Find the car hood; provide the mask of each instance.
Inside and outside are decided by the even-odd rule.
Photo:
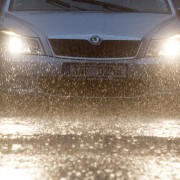
[[[36,12],[32,13],[19,12],[11,13],[7,14],[5,21],[7,25],[9,20],[12,27],[16,22],[16,31],[22,31],[22,25],[29,29],[37,34],[43,34],[46,36],[62,36],[69,37],[73,36],[78,38],[79,36],[96,34],[99,35],[113,37],[133,37],[142,38],[149,33],[163,22],[171,18],[173,16],[164,14],[132,13],[98,13],[92,12],[94,13],[81,12],[83,13],[77,12]],[[14,23],[11,22],[14,21]]]

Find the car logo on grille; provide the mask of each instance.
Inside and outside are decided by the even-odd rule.
[[[90,39],[90,43],[93,45],[97,45],[101,44],[102,40],[99,36],[95,35],[93,35]]]

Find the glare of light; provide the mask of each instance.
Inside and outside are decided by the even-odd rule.
[[[3,118],[0,125],[0,134],[16,135],[18,134],[25,135],[23,134],[30,135],[37,133],[38,129],[36,126],[32,125],[22,121],[18,121],[17,119],[13,118]]]
[[[13,54],[24,53],[30,53],[30,48],[29,50],[28,44],[27,46],[20,37],[16,36],[13,36],[9,38],[7,46],[8,51]]]
[[[4,167],[0,169],[0,179],[5,180],[32,180],[32,177],[27,172],[25,169],[17,169],[10,167]]]
[[[14,53],[21,53],[23,50],[23,44],[22,40],[18,37],[11,37],[9,40],[8,44],[8,48],[9,52]]]
[[[180,54],[180,41],[177,39],[174,38],[167,40],[163,46],[162,47],[160,53],[161,56],[171,57],[174,58],[179,56]]]

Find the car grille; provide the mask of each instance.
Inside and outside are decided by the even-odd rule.
[[[140,46],[141,42],[141,41],[134,40],[129,41],[125,40],[108,40],[104,41],[99,45],[92,45],[89,41],[85,40],[80,40],[60,39],[49,39],[50,44],[55,55],[58,56],[68,57],[81,58],[132,58],[136,56]]]

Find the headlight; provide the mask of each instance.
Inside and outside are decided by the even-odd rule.
[[[21,54],[27,54],[40,55],[44,55],[44,52],[38,38],[33,38],[21,36],[15,33],[7,31],[0,31],[0,45],[1,53]]]
[[[168,39],[159,41],[157,40],[152,41],[150,44],[148,51],[146,55],[149,57],[153,57],[162,56],[171,58],[175,58],[180,57],[180,35],[175,35],[177,36],[174,36]]]

